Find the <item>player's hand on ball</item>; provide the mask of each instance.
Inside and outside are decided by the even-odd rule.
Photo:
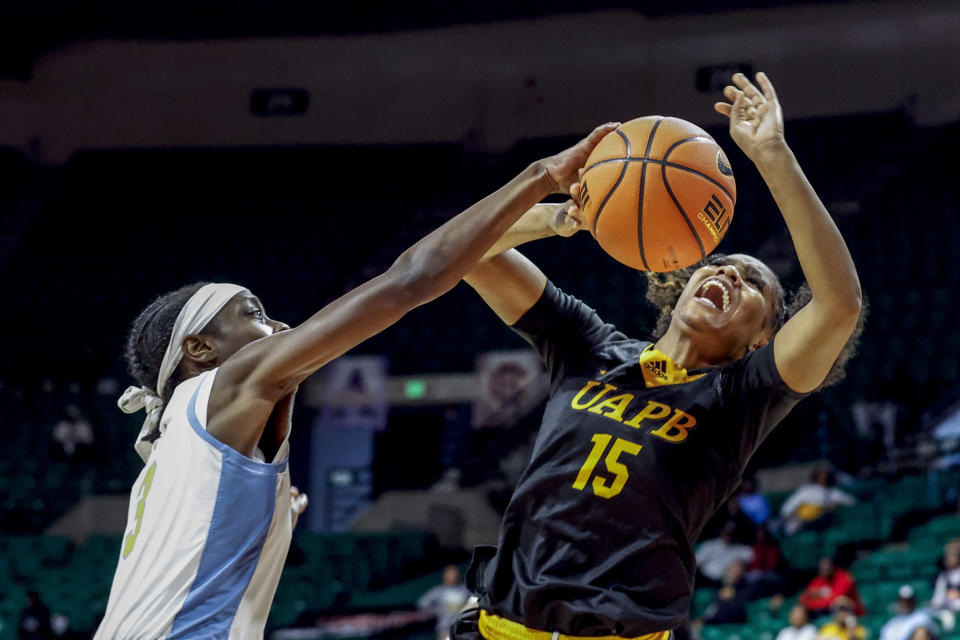
[[[552,192],[557,193],[567,194],[572,184],[578,180],[578,170],[582,168],[591,152],[606,135],[616,129],[621,123],[613,122],[598,126],[585,138],[573,146],[561,152],[540,161],[547,174],[547,178],[552,182]]]
[[[759,72],[756,76],[758,88],[742,73],[734,74],[732,78],[733,86],[729,85],[722,91],[729,102],[719,102],[714,105],[716,111],[730,118],[730,135],[736,143],[755,164],[762,162],[766,153],[782,151],[785,147],[784,126],[782,110],[773,86],[766,74]]]
[[[582,228],[582,220],[579,215],[579,208],[572,199],[567,202],[555,205],[551,205],[553,210],[548,217],[547,223],[551,230],[557,235],[565,237],[569,237],[573,235]]]

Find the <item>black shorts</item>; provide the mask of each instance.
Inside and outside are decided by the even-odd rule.
[[[469,592],[482,600],[485,591],[484,578],[488,564],[496,554],[497,548],[488,544],[475,547],[470,565],[464,577],[465,585]],[[449,630],[450,640],[484,640],[479,630],[479,607],[463,611],[455,617]]]
[[[479,608],[474,608],[462,612],[455,618],[449,630],[450,640],[484,640],[479,630]]]
[[[496,554],[497,548],[493,546],[483,545],[475,547],[472,560],[465,576],[465,585],[470,593],[478,597],[482,604],[485,593],[485,586],[483,582],[487,566]],[[453,621],[449,630],[450,640],[485,640],[479,629],[480,607],[460,612]],[[692,637],[688,624],[686,621],[676,629],[672,630],[671,640],[687,640]]]

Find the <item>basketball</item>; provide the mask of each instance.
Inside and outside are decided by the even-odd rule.
[[[609,255],[622,263],[639,270],[662,272],[675,270],[695,264],[716,248],[731,223],[736,197],[736,183],[725,153],[708,133],[692,123],[673,117],[649,116],[628,121],[604,137],[588,158],[580,189],[581,211],[585,226]]]

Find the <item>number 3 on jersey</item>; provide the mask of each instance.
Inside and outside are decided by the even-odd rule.
[[[628,478],[629,473],[625,465],[618,460],[623,453],[636,456],[642,448],[641,445],[618,438],[613,443],[605,459],[606,468],[613,476],[613,482],[608,486],[603,477],[595,476],[592,483],[593,491],[597,496],[608,499],[618,495],[622,490]],[[573,484],[573,488],[583,491],[593,472],[596,465],[612,439],[612,435],[599,433],[592,437],[593,447],[587,459],[581,468]]]
[[[139,493],[140,497],[136,509],[136,517],[135,524],[132,530],[124,537],[122,558],[127,558],[132,551],[141,528],[146,499],[151,487],[156,468],[156,460],[148,470],[141,485]]]

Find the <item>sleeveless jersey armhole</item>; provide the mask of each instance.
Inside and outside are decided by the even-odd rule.
[[[271,469],[281,472],[287,468],[287,459],[272,463],[254,459],[243,454],[217,439],[207,432],[206,428],[209,397],[218,368],[201,374],[204,379],[200,381],[187,404],[187,418],[194,432],[206,443],[220,452],[224,458],[228,458],[249,469]]]

